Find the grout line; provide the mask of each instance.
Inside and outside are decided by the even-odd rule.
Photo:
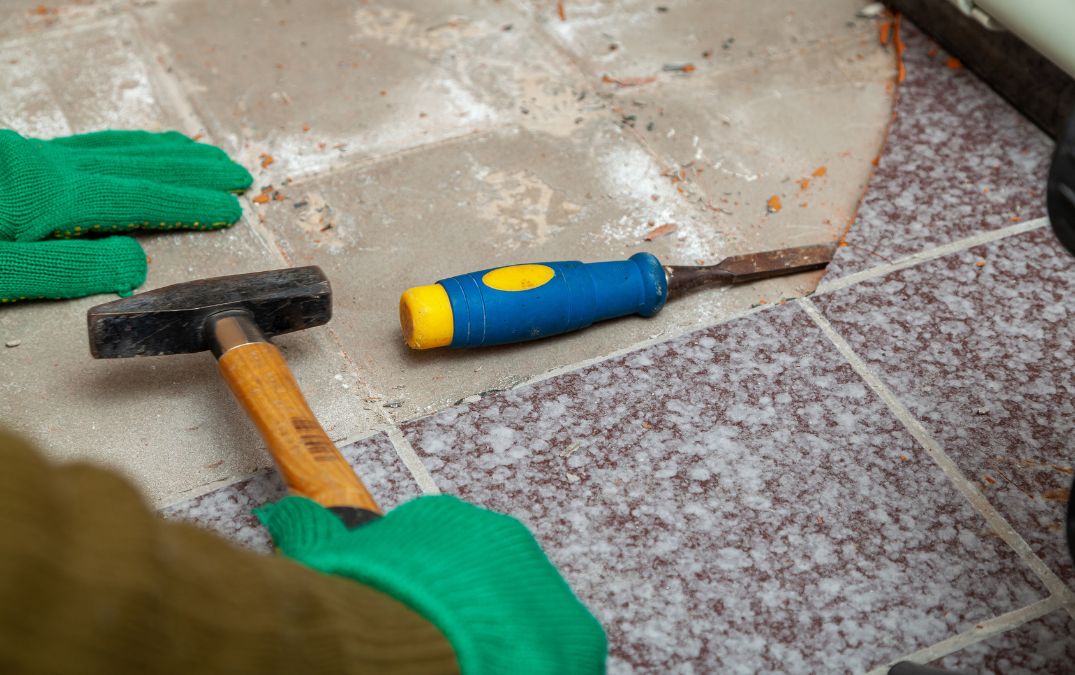
[[[1051,594],[1063,602],[1070,603],[1075,596],[1062,580],[1036,555],[1026,542],[993,506],[973,482],[968,479],[938,443],[895,395],[868,366],[809,299],[804,298],[797,301],[807,314],[835,346],[855,371],[882,400],[898,420],[903,424],[975,510],[984,517],[990,527],[1022,560],[1030,568]]]
[[[517,123],[503,123],[480,127],[471,127],[463,129],[459,133],[425,143],[400,148],[387,153],[372,156],[355,153],[341,156],[324,168],[314,169],[304,173],[290,173],[288,187],[299,186],[307,182],[332,176],[342,173],[366,169],[388,161],[404,158],[413,154],[488,136],[503,131],[519,128]]]
[[[818,295],[833,292],[870,279],[886,275],[918,264],[977,246],[1045,227],[1049,223],[1048,218],[1044,217],[968,237],[943,245],[916,253],[891,263],[887,263],[828,282],[823,280],[814,293]]]
[[[978,623],[971,630],[961,633],[899,658],[895,659],[887,664],[868,671],[867,675],[886,675],[892,665],[901,661],[908,661],[920,664],[925,664],[943,657],[1042,617],[1051,612],[1061,608],[1062,600],[1055,595],[1016,610],[1011,611]]]
[[[387,433],[390,440],[397,454],[406,466],[424,494],[431,495],[438,495],[440,491],[427,467],[423,463],[410,442],[404,435],[400,427],[394,425]]]

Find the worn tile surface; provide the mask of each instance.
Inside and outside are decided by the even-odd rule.
[[[856,0],[834,0],[806,9],[797,4],[776,2],[759,3],[748,0],[723,0],[719,4],[703,0],[672,0],[655,3],[642,0],[607,2],[600,0],[574,0],[564,3],[566,20],[560,20],[553,0],[519,0],[565,48],[571,51],[588,71],[598,76],[631,77],[659,75],[666,64],[690,64],[725,69],[782,55],[851,35],[876,32],[870,23],[856,19],[856,13],[864,4]]]
[[[1034,580],[797,307],[786,305],[406,424],[403,430],[443,490],[520,518],[531,527],[552,558],[609,631],[613,672],[861,671],[961,631],[984,618],[1025,605],[1044,592]]]
[[[271,549],[271,542],[266,531],[253,514],[253,509],[284,497],[286,489],[278,473],[272,469],[265,469],[246,479],[161,509],[160,513],[166,518],[185,521],[213,531],[238,544],[255,551],[266,552]],[[410,474],[399,458],[387,437],[383,433],[339,448],[381,507],[387,510],[408,499],[419,496],[420,491]]]
[[[1063,520],[1073,468],[1072,440],[1075,435],[1075,317],[1069,300],[1075,288],[1075,260],[1058,245],[1048,229],[1041,229],[910,268],[815,299],[825,316],[913,413],[1046,563],[1072,581],[1072,566],[1063,538]]]
[[[709,210],[715,227],[727,233],[741,250],[762,250],[821,243],[834,243],[841,238],[861,198],[891,112],[894,54],[879,45],[872,21],[867,32],[843,40],[802,49],[780,57],[723,69],[710,61],[699,61],[696,70],[686,76],[668,77],[645,87],[622,88],[613,83],[604,86],[615,93],[621,113],[645,144],[656,152],[672,170],[669,179],[686,187]]]
[[[904,58],[906,78],[900,87],[886,146],[855,222],[829,270],[831,277],[842,276],[984,231],[998,229],[1016,222],[1044,216],[1044,189],[1052,146],[1050,140],[974,75],[954,62],[911,23],[904,21],[901,32],[906,48]]]
[[[572,336],[497,349],[413,352],[403,345],[396,308],[402,290],[462,273],[526,261],[623,259],[640,250],[649,250],[665,260],[718,259],[733,251],[707,211],[683,198],[661,173],[661,166],[639,147],[631,145],[618,125],[597,121],[581,124],[569,138],[517,127],[415,152],[370,166],[295,183],[284,190],[289,199],[255,207],[293,264],[320,264],[334,283],[336,313],[334,323],[344,349],[354,356],[380,399],[369,406],[400,405],[389,410],[400,418],[412,417],[490,388],[501,388],[555,367],[598,356],[666,331],[711,322],[759,302],[809,292],[820,274],[807,274],[734,289],[718,289],[671,304],[653,321],[636,318],[607,323]],[[643,236],[656,223],[678,222],[680,230],[648,243]]]
[[[543,128],[570,127],[586,106],[577,100],[583,86],[580,74],[573,71],[565,58],[536,36],[536,30],[505,2],[433,2],[356,3],[338,0],[317,3],[312,12],[308,3],[243,1],[223,4],[206,0],[171,4],[145,12],[156,51],[197,95],[193,102],[217,140],[253,167],[263,162],[262,153],[275,158],[264,175],[269,179],[323,170],[345,156],[374,157],[524,118]],[[257,39],[235,39],[243,33],[255,34]]]
[[[1039,619],[951,654],[930,664],[936,667],[967,674],[982,674],[991,673],[1009,675],[1025,674],[1042,675],[1067,675],[1075,668],[1075,622],[1065,610],[1057,610]]]

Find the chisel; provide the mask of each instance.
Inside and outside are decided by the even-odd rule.
[[[413,349],[422,350],[448,346],[454,348],[486,346],[526,341],[582,329],[598,321],[629,315],[654,316],[668,300],[704,286],[737,284],[825,268],[833,256],[833,246],[820,245],[784,249],[729,257],[711,266],[665,266],[652,254],[640,252],[623,261],[591,263],[568,261],[515,265],[464,274],[406,290],[400,298],[400,320],[406,344]]]

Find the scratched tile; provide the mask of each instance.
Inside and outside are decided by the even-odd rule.
[[[404,432],[444,491],[523,519],[610,634],[612,672],[860,672],[969,628],[976,622],[1039,599],[1044,590],[979,517],[797,306],[789,304],[439,413],[404,425]]]
[[[825,42],[867,32],[877,35],[873,22],[855,17],[862,4],[859,0],[836,0],[812,5],[808,10],[798,3],[731,0],[714,3],[708,0],[669,0],[656,3],[645,0],[574,0],[563,2],[565,18],[560,21],[555,0],[519,0],[555,39],[572,52],[587,70],[596,76],[609,75],[615,77],[676,76],[663,70],[665,65],[687,64],[727,69],[790,53]]]
[[[993,230],[1045,215],[1043,197],[1052,141],[974,75],[958,65],[909,22],[904,22],[901,33],[906,44],[904,59],[907,77],[899,87],[894,115],[885,147],[852,227],[827,274],[836,278],[984,231]]]
[[[895,57],[879,45],[872,23],[867,34],[724,71],[703,61],[689,76],[662,80],[643,87],[621,88],[614,83],[603,86],[616,94],[623,121],[672,168],[667,178],[697,194],[711,215],[715,227],[728,233],[745,250],[762,250],[839,241],[853,216],[872,170],[871,161],[879,152],[891,112]]]
[[[233,542],[251,550],[266,552],[271,551],[271,539],[252,512],[254,508],[285,497],[286,489],[278,473],[272,469],[265,469],[246,479],[161,509],[160,514],[168,519],[185,521],[215,532]],[[399,458],[387,436],[382,433],[340,448],[380,506],[386,510],[420,494],[420,490]]]
[[[365,159],[515,121],[547,130],[570,130],[578,116],[588,116],[591,100],[578,100],[586,85],[569,61],[538,36],[535,28],[507,3],[466,1],[366,3],[332,0],[309,7],[304,3],[249,0],[227,3],[197,0],[144,11],[156,54],[195,95],[192,102],[215,138],[253,167],[258,167],[266,183],[326,169],[345,157]],[[257,35],[250,39],[235,39],[240,33]]]
[[[835,328],[893,391],[1048,565],[1072,582],[1073,568],[1064,540],[1064,514],[1072,478],[1072,439],[1075,435],[1075,313],[1070,300],[1075,289],[1075,261],[1055,240],[1047,227],[916,266],[818,298],[816,303]]]
[[[1058,610],[1004,633],[982,641],[929,664],[955,672],[979,674],[992,673],[1008,675],[1026,674],[1041,675],[1068,675],[1075,667],[1075,622],[1065,610]]]

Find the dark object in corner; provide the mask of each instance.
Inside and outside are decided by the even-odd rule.
[[[1066,120],[1075,108],[1075,81],[1057,66],[1010,32],[989,30],[947,1],[929,0],[886,0],[886,4],[911,20],[1033,122],[1055,139],[1062,131]]]
[[[1075,256],[1075,114],[1072,114],[1057,141],[1050,169],[1046,193],[1047,211],[1054,233],[1062,245]],[[1069,497],[1066,521],[1066,532],[1068,547],[1073,560],[1075,560],[1075,481],[1073,481]]]

